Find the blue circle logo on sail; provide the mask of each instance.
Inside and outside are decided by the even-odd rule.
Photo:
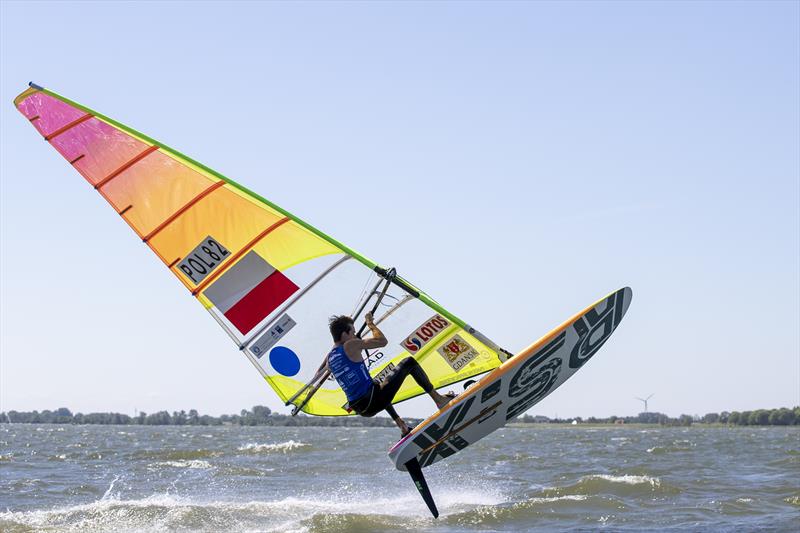
[[[276,346],[270,351],[269,360],[272,367],[279,373],[285,376],[290,377],[295,375],[299,372],[301,364],[299,359],[295,352],[288,348],[283,346]]]

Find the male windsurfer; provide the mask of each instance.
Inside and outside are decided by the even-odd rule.
[[[400,429],[403,436],[409,433],[410,429],[392,406],[392,400],[407,376],[411,375],[420,387],[431,396],[439,409],[455,397],[454,393],[442,395],[435,390],[425,372],[416,360],[411,357],[404,358],[382,382],[372,379],[362,356],[362,351],[385,347],[389,342],[374,323],[372,313],[367,313],[365,316],[366,324],[373,335],[367,339],[362,339],[357,336],[353,319],[345,315],[330,317],[329,326],[335,345],[326,358],[327,366],[345,393],[350,407],[361,416],[370,417],[385,409]]]

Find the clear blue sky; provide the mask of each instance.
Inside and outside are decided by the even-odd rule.
[[[32,80],[117,119],[201,161],[267,197],[380,263],[393,266],[446,306],[512,350],[522,348],[595,299],[626,284],[635,290],[627,319],[602,351],[566,384],[530,412],[552,416],[633,414],[642,407],[633,397],[655,393],[649,408],[675,415],[800,404],[800,10],[798,2],[444,3],[93,3],[3,2],[0,6],[1,233],[0,410],[69,407],[77,411],[190,409],[218,415],[261,403],[285,412],[277,398],[203,309],[174,280],[112,210],[20,116],[10,101]],[[430,401],[416,400],[398,407],[401,414],[427,415]],[[329,200],[344,189],[350,197],[344,205]]]

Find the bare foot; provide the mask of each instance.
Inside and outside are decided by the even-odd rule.
[[[444,395],[437,395],[440,397],[435,400],[436,405],[440,409],[442,408],[457,396],[454,392],[449,392]]]

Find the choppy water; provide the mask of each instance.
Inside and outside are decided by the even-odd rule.
[[[461,453],[424,470],[442,516],[432,520],[406,473],[396,471],[385,453],[396,438],[396,430],[372,428],[175,427],[0,425],[0,531],[42,531],[412,531],[643,530],[739,530],[798,531],[800,527],[800,428],[714,428],[558,427],[504,428]]]

